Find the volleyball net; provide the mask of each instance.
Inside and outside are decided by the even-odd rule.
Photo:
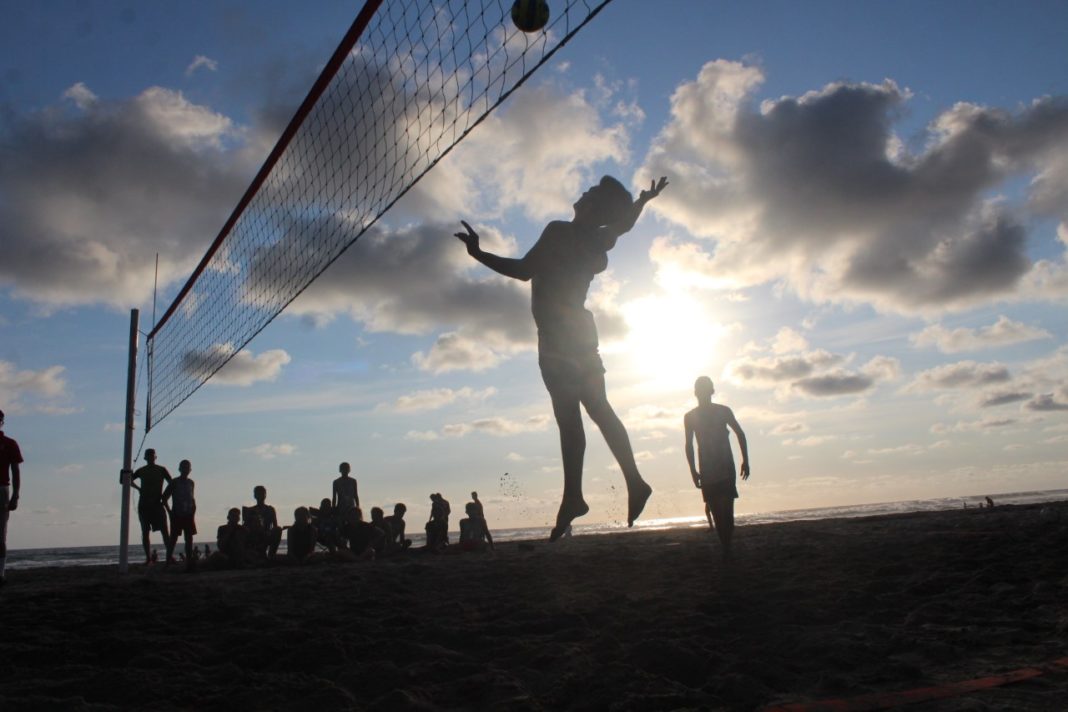
[[[490,113],[602,10],[612,0],[552,0],[549,23],[536,32],[522,32],[512,23],[512,2],[499,0],[368,0],[202,260],[148,335],[146,433],[176,409],[236,355]]]

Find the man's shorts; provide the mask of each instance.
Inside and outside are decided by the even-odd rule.
[[[606,372],[598,351],[594,350],[578,355],[539,354],[539,365],[544,383],[550,393],[573,391],[582,392],[593,379],[603,379]]]
[[[186,514],[182,515],[171,515],[171,536],[176,538],[183,533],[188,533],[191,537],[197,534],[195,522],[195,515],[191,514]]]
[[[706,480],[702,477],[702,494],[705,502],[711,504],[715,498],[721,499],[726,498],[735,499],[739,497],[735,479],[732,477],[728,479],[710,479]]]
[[[161,531],[165,525],[166,521],[166,513],[164,508],[162,502],[139,502],[138,509],[138,513],[142,528],[149,528],[153,531]]]

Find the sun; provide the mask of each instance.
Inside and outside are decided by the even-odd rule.
[[[646,296],[627,303],[621,308],[629,333],[619,349],[625,353],[637,379],[647,386],[659,388],[688,388],[697,376],[707,373],[716,356],[716,348],[726,331],[725,327],[713,318],[700,302],[684,294],[672,293]]]

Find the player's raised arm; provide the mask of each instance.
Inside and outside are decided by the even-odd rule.
[[[658,180],[651,181],[650,188],[641,192],[637,200],[614,221],[600,228],[598,232],[598,240],[603,248],[607,250],[614,247],[619,237],[628,232],[633,228],[647,203],[659,195],[668,184],[666,177],[662,177]]]
[[[507,258],[481,250],[479,243],[479,236],[466,221],[461,221],[466,231],[453,234],[466,245],[468,253],[481,263],[498,273],[504,276],[525,281],[529,280],[533,276],[528,262],[524,259]]]

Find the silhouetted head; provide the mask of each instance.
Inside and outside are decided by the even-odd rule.
[[[189,460],[182,460],[179,464],[179,473],[184,476],[187,476],[191,471],[191,464]]]
[[[145,450],[144,455],[144,460],[150,464],[154,464],[156,460],[156,451],[151,448]]]
[[[343,476],[348,476],[351,471],[351,467],[349,463],[345,462],[341,462],[339,466],[339,473]]]
[[[478,501],[478,495],[477,491],[471,491],[471,496],[474,501]]]
[[[575,221],[588,225],[599,226],[609,224],[623,217],[626,211],[630,210],[633,204],[632,196],[626,188],[616,179],[606,174],[597,185],[588,189],[574,205],[575,215]]]
[[[4,423],[4,414],[2,410],[0,410],[0,427],[1,429]]]
[[[470,502],[465,505],[465,511],[468,516],[473,518],[477,516],[478,510],[477,506],[474,502]]]
[[[329,498],[325,498],[321,500],[320,507],[320,511],[328,511],[332,509],[332,503]]]
[[[406,511],[406,505],[402,503],[396,503],[394,509],[394,515],[402,519]]]
[[[381,522],[384,518],[384,512],[381,508],[376,506],[371,508],[371,518],[373,522]]]
[[[259,485],[254,487],[253,494],[255,501],[259,504],[263,504],[266,498],[267,492],[266,487]]]
[[[307,507],[302,506],[295,509],[294,514],[294,519],[297,524],[306,524],[310,518],[310,513]]]
[[[694,392],[696,397],[700,400],[710,399],[715,392],[714,384],[708,376],[701,376],[696,379],[694,386]]]
[[[227,520],[228,524],[238,524],[241,516],[241,511],[235,507],[228,510],[227,515]]]

